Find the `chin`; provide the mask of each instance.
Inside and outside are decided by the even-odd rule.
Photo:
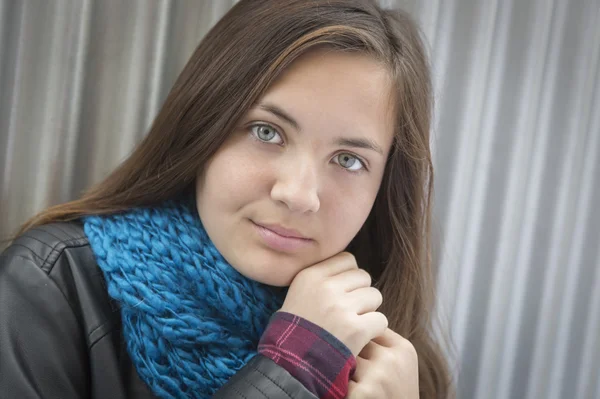
[[[287,279],[277,278],[277,276],[270,276],[268,277],[263,279],[257,280],[255,280],[260,282],[260,283],[275,287],[288,287],[290,286],[293,279],[289,278]]]
[[[288,275],[288,273],[284,273],[271,270],[267,269],[262,270],[255,270],[246,277],[248,277],[263,284],[264,284],[276,287],[288,287],[291,283],[295,275]]]
[[[288,287],[297,273],[302,269],[285,263],[284,261],[264,260],[258,260],[250,264],[246,262],[242,267],[234,266],[236,270],[246,277],[264,284],[276,287]]]

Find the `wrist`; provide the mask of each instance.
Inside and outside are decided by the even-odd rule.
[[[280,311],[273,315],[260,341],[258,349],[259,353],[270,358],[276,363],[285,369],[315,395],[320,398],[343,398],[347,395],[349,380],[356,367],[356,360],[349,349],[340,341],[328,332],[312,322],[290,313]]]

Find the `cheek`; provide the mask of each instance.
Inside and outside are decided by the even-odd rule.
[[[199,180],[196,188],[198,200],[204,204],[211,204],[223,209],[232,210],[239,208],[246,203],[257,199],[268,188],[269,174],[269,168],[252,156],[249,151],[237,151],[230,149],[218,153],[205,168],[202,176]]]
[[[324,195],[323,201],[327,206],[321,209],[325,212],[325,219],[323,225],[326,230],[324,236],[329,238],[325,243],[328,253],[344,250],[363,225],[367,218],[372,208],[378,187],[363,186],[357,189],[354,185],[352,189],[345,189],[338,184],[329,187],[335,187],[335,190],[327,191]]]

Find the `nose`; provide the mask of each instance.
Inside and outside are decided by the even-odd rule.
[[[290,162],[288,160],[287,164],[279,169],[276,181],[271,190],[271,198],[275,201],[283,203],[293,212],[303,213],[312,212],[317,212],[320,207],[320,202],[318,192],[318,174],[316,168],[309,160]]]

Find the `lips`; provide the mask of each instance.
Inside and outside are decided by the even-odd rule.
[[[296,230],[284,228],[278,225],[266,224],[264,225],[251,221],[254,229],[260,238],[261,242],[268,247],[278,252],[294,253],[298,251],[303,250],[310,246],[315,242],[311,239],[307,238]]]
[[[309,240],[309,238],[295,230],[282,227],[277,225],[269,224],[263,224],[254,222],[257,226],[265,228],[281,236],[288,238],[293,238],[300,239]]]

